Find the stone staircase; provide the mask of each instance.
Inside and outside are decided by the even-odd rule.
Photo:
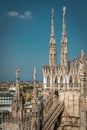
[[[59,115],[63,112],[64,108],[64,102],[59,102],[61,103],[58,102],[56,103],[55,103],[51,109],[49,111],[46,117],[44,118],[43,123],[43,130],[50,130],[50,129],[52,126],[56,121]]]

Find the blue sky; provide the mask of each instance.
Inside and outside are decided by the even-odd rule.
[[[55,33],[57,52],[57,61],[59,64],[60,60],[60,46],[62,26],[62,10],[63,6],[66,6],[67,10],[66,18],[67,30],[68,46],[69,54],[69,58],[70,60],[74,58],[75,57],[80,55],[80,50],[83,49],[86,53],[87,55],[87,1],[85,0],[0,0],[0,80],[15,80],[15,70],[17,66],[20,68],[20,80],[24,81],[28,81],[33,80],[33,69],[35,65],[37,69],[37,78],[38,80],[42,80],[42,66],[49,63],[49,43],[50,37],[51,15],[51,11],[53,7],[55,11]]]

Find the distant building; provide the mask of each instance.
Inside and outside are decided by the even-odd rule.
[[[8,91],[4,91],[4,88],[3,91],[0,91],[0,126],[7,117],[12,110],[12,105],[13,95]]]

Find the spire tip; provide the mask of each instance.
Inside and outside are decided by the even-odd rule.
[[[54,14],[54,8],[52,8],[52,14]]]

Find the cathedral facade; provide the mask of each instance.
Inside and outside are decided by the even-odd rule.
[[[48,95],[48,93],[52,93],[54,94],[57,90],[58,92],[59,100],[64,102],[65,108],[61,119],[61,123],[64,127],[64,130],[73,130],[71,129],[80,130],[86,130],[87,128],[87,58],[83,50],[81,51],[81,55],[79,58],[75,58],[75,59],[69,62],[68,57],[68,43],[66,31],[66,11],[66,7],[63,7],[63,16],[62,31],[61,46],[60,61],[60,65],[57,65],[56,60],[57,59],[56,54],[56,42],[54,32],[54,11],[52,8],[52,13],[51,32],[50,40],[49,59],[49,65],[44,65],[43,68],[43,74],[44,92],[44,96]],[[55,103],[55,100],[54,101]]]
[[[19,70],[17,67],[16,72],[16,88],[15,95],[13,99],[12,108],[12,113],[10,113],[9,118],[4,122],[2,126],[3,130],[87,130],[87,57],[83,50],[82,52],[81,50],[81,56],[80,56],[71,61],[68,60],[68,43],[66,31],[66,19],[65,21],[66,15],[66,7],[63,7],[63,18],[62,31],[61,48],[61,52],[60,65],[57,65],[56,59],[57,59],[55,34],[54,33],[54,9],[52,9],[51,33],[50,39],[49,60],[49,65],[44,65],[42,69],[43,75],[43,88],[42,95],[39,99],[37,94],[36,79],[36,69],[34,69],[34,82],[33,87],[34,85],[33,93],[32,108],[32,112],[28,113],[25,113],[24,108],[24,100],[20,92],[19,74]]]

